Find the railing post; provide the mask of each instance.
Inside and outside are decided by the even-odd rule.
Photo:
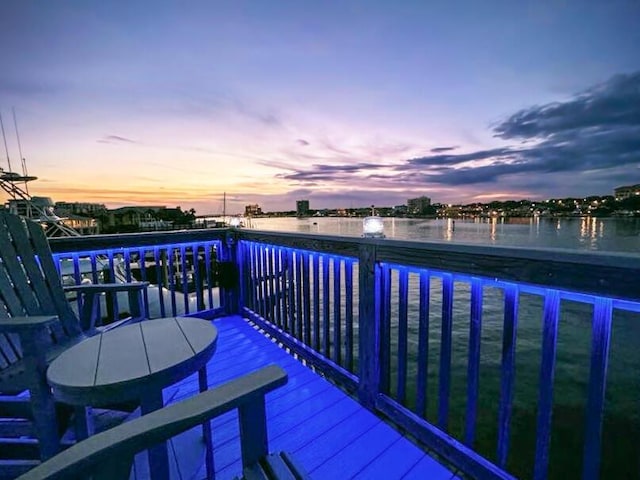
[[[380,389],[380,376],[381,372],[380,359],[380,294],[379,290],[380,268],[376,262],[376,245],[362,244],[359,247],[359,313],[358,317],[359,325],[359,377],[358,396],[361,403],[371,409],[375,408],[375,401]]]
[[[219,258],[219,270],[220,274],[219,279],[220,295],[225,314],[229,315],[240,314],[239,298],[240,282],[238,253],[237,249],[238,237],[235,232],[229,231],[226,235],[225,239],[221,242],[222,246],[221,258]]]

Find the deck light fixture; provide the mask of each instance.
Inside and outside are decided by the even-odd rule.
[[[384,227],[383,222],[381,217],[377,216],[369,216],[364,218],[363,223],[363,237],[372,238],[385,238],[384,231]]]

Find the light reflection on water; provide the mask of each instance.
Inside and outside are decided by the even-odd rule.
[[[385,233],[388,238],[424,241],[442,241],[455,243],[482,244],[529,247],[562,248],[585,250],[632,252],[640,252],[640,218],[607,218],[585,217],[547,218],[534,217],[528,218],[504,218],[494,217],[479,219],[427,219],[383,218]],[[252,218],[253,227],[260,230],[272,230],[347,236],[362,236],[362,218],[322,217],[297,218],[287,217],[285,218]]]

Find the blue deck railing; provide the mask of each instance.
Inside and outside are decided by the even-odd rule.
[[[618,410],[618,403],[604,395],[616,388],[626,390],[623,413],[631,424],[640,425],[638,382],[623,375],[608,375],[614,320],[623,328],[640,325],[639,256],[482,247],[246,231],[209,230],[194,232],[87,237],[51,241],[58,260],[69,258],[78,266],[84,256],[90,259],[96,281],[96,266],[106,258],[113,270],[117,258],[128,277],[132,264],[145,265],[141,258],[153,259],[157,277],[146,279],[167,289],[173,301],[159,315],[204,312],[209,315],[242,312],[289,349],[359,397],[361,403],[408,431],[415,438],[476,478],[559,478],[565,471],[582,472],[582,478],[591,479],[638,474],[638,465],[622,466],[624,451],[632,453],[638,436],[617,443],[620,449],[603,457],[603,428],[615,428],[607,422],[607,410]],[[183,277],[179,289],[175,283],[175,270]],[[75,281],[82,281],[80,267],[75,267]],[[214,267],[211,257],[216,257],[225,268]],[[195,268],[197,258],[204,259],[204,268]],[[174,298],[181,288],[183,306]],[[213,302],[220,279],[219,303]],[[189,274],[196,292],[188,292]],[[189,303],[189,296],[196,296],[196,308]],[[630,352],[623,344],[619,356]],[[240,274],[236,289],[234,269]],[[568,431],[573,440],[564,442]]]

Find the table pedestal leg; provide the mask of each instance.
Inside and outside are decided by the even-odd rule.
[[[74,407],[75,425],[75,430],[77,442],[87,438],[95,433],[94,428],[93,419],[91,413],[91,407],[81,406]]]
[[[215,471],[213,451],[211,421],[209,420],[202,423],[203,437],[205,444],[205,461],[207,477],[208,480],[213,480],[215,477]],[[199,387],[199,391],[203,392],[208,389],[207,374],[207,368],[206,365],[200,369],[198,373]]]
[[[150,471],[150,478],[153,480],[169,480],[169,462],[166,442],[162,442],[148,450],[149,465]],[[162,390],[150,392],[141,399],[141,414],[144,415],[163,407],[163,401]]]

